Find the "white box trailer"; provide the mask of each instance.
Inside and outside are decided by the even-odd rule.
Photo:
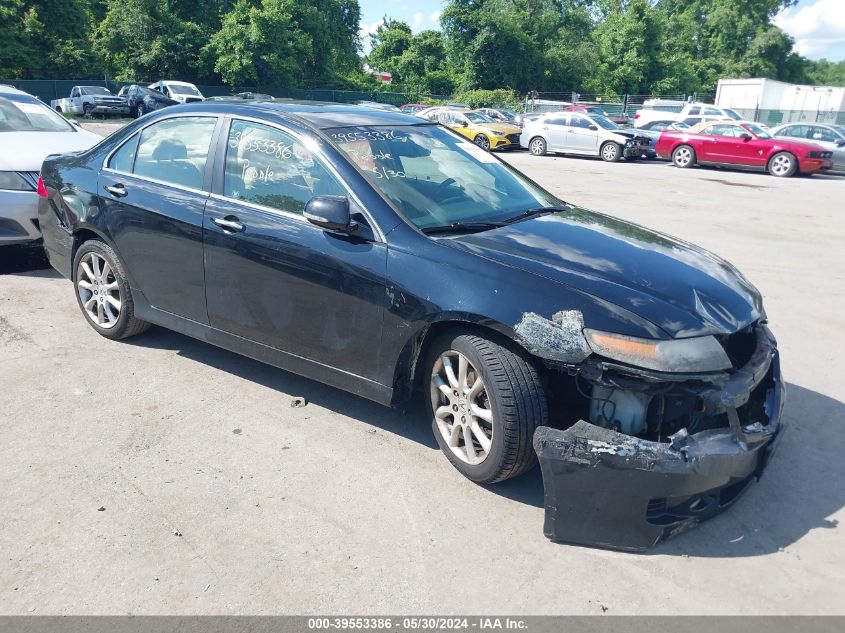
[[[716,96],[716,104],[723,107],[729,107],[740,111],[750,118],[756,113],[771,111],[780,111],[792,120],[818,119],[820,115],[845,111],[845,87],[799,85],[763,78],[752,78],[748,79],[719,79]]]

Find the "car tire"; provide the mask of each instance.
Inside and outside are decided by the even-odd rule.
[[[473,330],[467,329],[449,332],[436,339],[430,347],[426,360],[426,403],[436,441],[453,466],[469,479],[480,484],[492,484],[520,475],[534,466],[538,460],[531,444],[536,427],[547,424],[548,412],[545,391],[539,375],[526,353],[504,342],[498,342]],[[472,411],[484,411],[481,416],[472,415]],[[451,368],[451,377],[446,369],[447,359]],[[467,448],[467,436],[472,447]]]
[[[139,334],[148,329],[150,324],[135,317],[132,293],[121,262],[111,247],[99,240],[87,240],[81,245],[74,256],[73,269],[73,282],[78,304],[90,326],[102,336],[113,340],[122,339]]]
[[[680,145],[673,150],[672,155],[672,161],[675,166],[679,168],[688,168],[694,166],[696,163],[697,159],[695,151],[690,145]]]
[[[600,155],[603,161],[608,162],[619,162],[623,155],[622,147],[617,143],[613,141],[607,141],[600,147]]]
[[[538,136],[531,139],[528,146],[531,154],[537,156],[541,156],[546,155],[547,151],[547,144],[544,138]]]
[[[798,162],[794,155],[788,152],[779,152],[770,158],[767,168],[769,173],[777,177],[781,177],[786,178],[795,175],[798,169]]]
[[[93,108],[91,104],[90,103],[86,103],[84,104],[83,105],[83,115],[88,118],[92,118],[92,112]]]
[[[475,137],[473,142],[478,146],[485,150],[490,151],[490,141],[488,137],[484,134],[480,134]]]
[[[146,109],[143,103],[144,102],[140,102],[137,107],[136,110],[136,118],[140,118],[146,114]]]

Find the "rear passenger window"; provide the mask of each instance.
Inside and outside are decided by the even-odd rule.
[[[216,117],[185,117],[165,120],[148,127],[141,132],[133,173],[137,175],[180,186],[201,190],[203,186],[205,168],[212,135],[216,124]]]
[[[317,195],[346,195],[346,191],[320,160],[303,143],[278,129],[251,122],[237,120],[232,122],[227,145],[223,195],[296,214],[302,214],[309,199]]]

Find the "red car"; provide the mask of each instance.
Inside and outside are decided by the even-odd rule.
[[[805,143],[792,142],[783,138],[774,138],[755,123],[726,120],[704,122],[683,130],[666,130],[660,136],[655,147],[658,158],[672,161],[677,167],[686,168],[698,164],[718,165],[761,170],[779,177],[790,177],[796,173],[811,174],[832,168],[832,153],[819,146]]]

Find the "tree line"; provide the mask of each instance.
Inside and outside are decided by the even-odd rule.
[[[773,17],[796,0],[451,0],[445,3],[441,19],[442,29],[413,33],[409,25],[389,17],[370,37],[367,56],[359,33],[360,7],[357,0],[4,0],[0,8],[0,80],[110,77],[117,80],[175,78],[202,83],[257,86],[261,89],[309,87],[386,89],[364,70],[370,68],[393,73],[395,89],[438,94],[481,89],[608,94],[686,94],[713,91],[719,77],[767,77],[791,82],[845,85],[845,62],[811,61],[794,52],[792,39],[771,22]]]

